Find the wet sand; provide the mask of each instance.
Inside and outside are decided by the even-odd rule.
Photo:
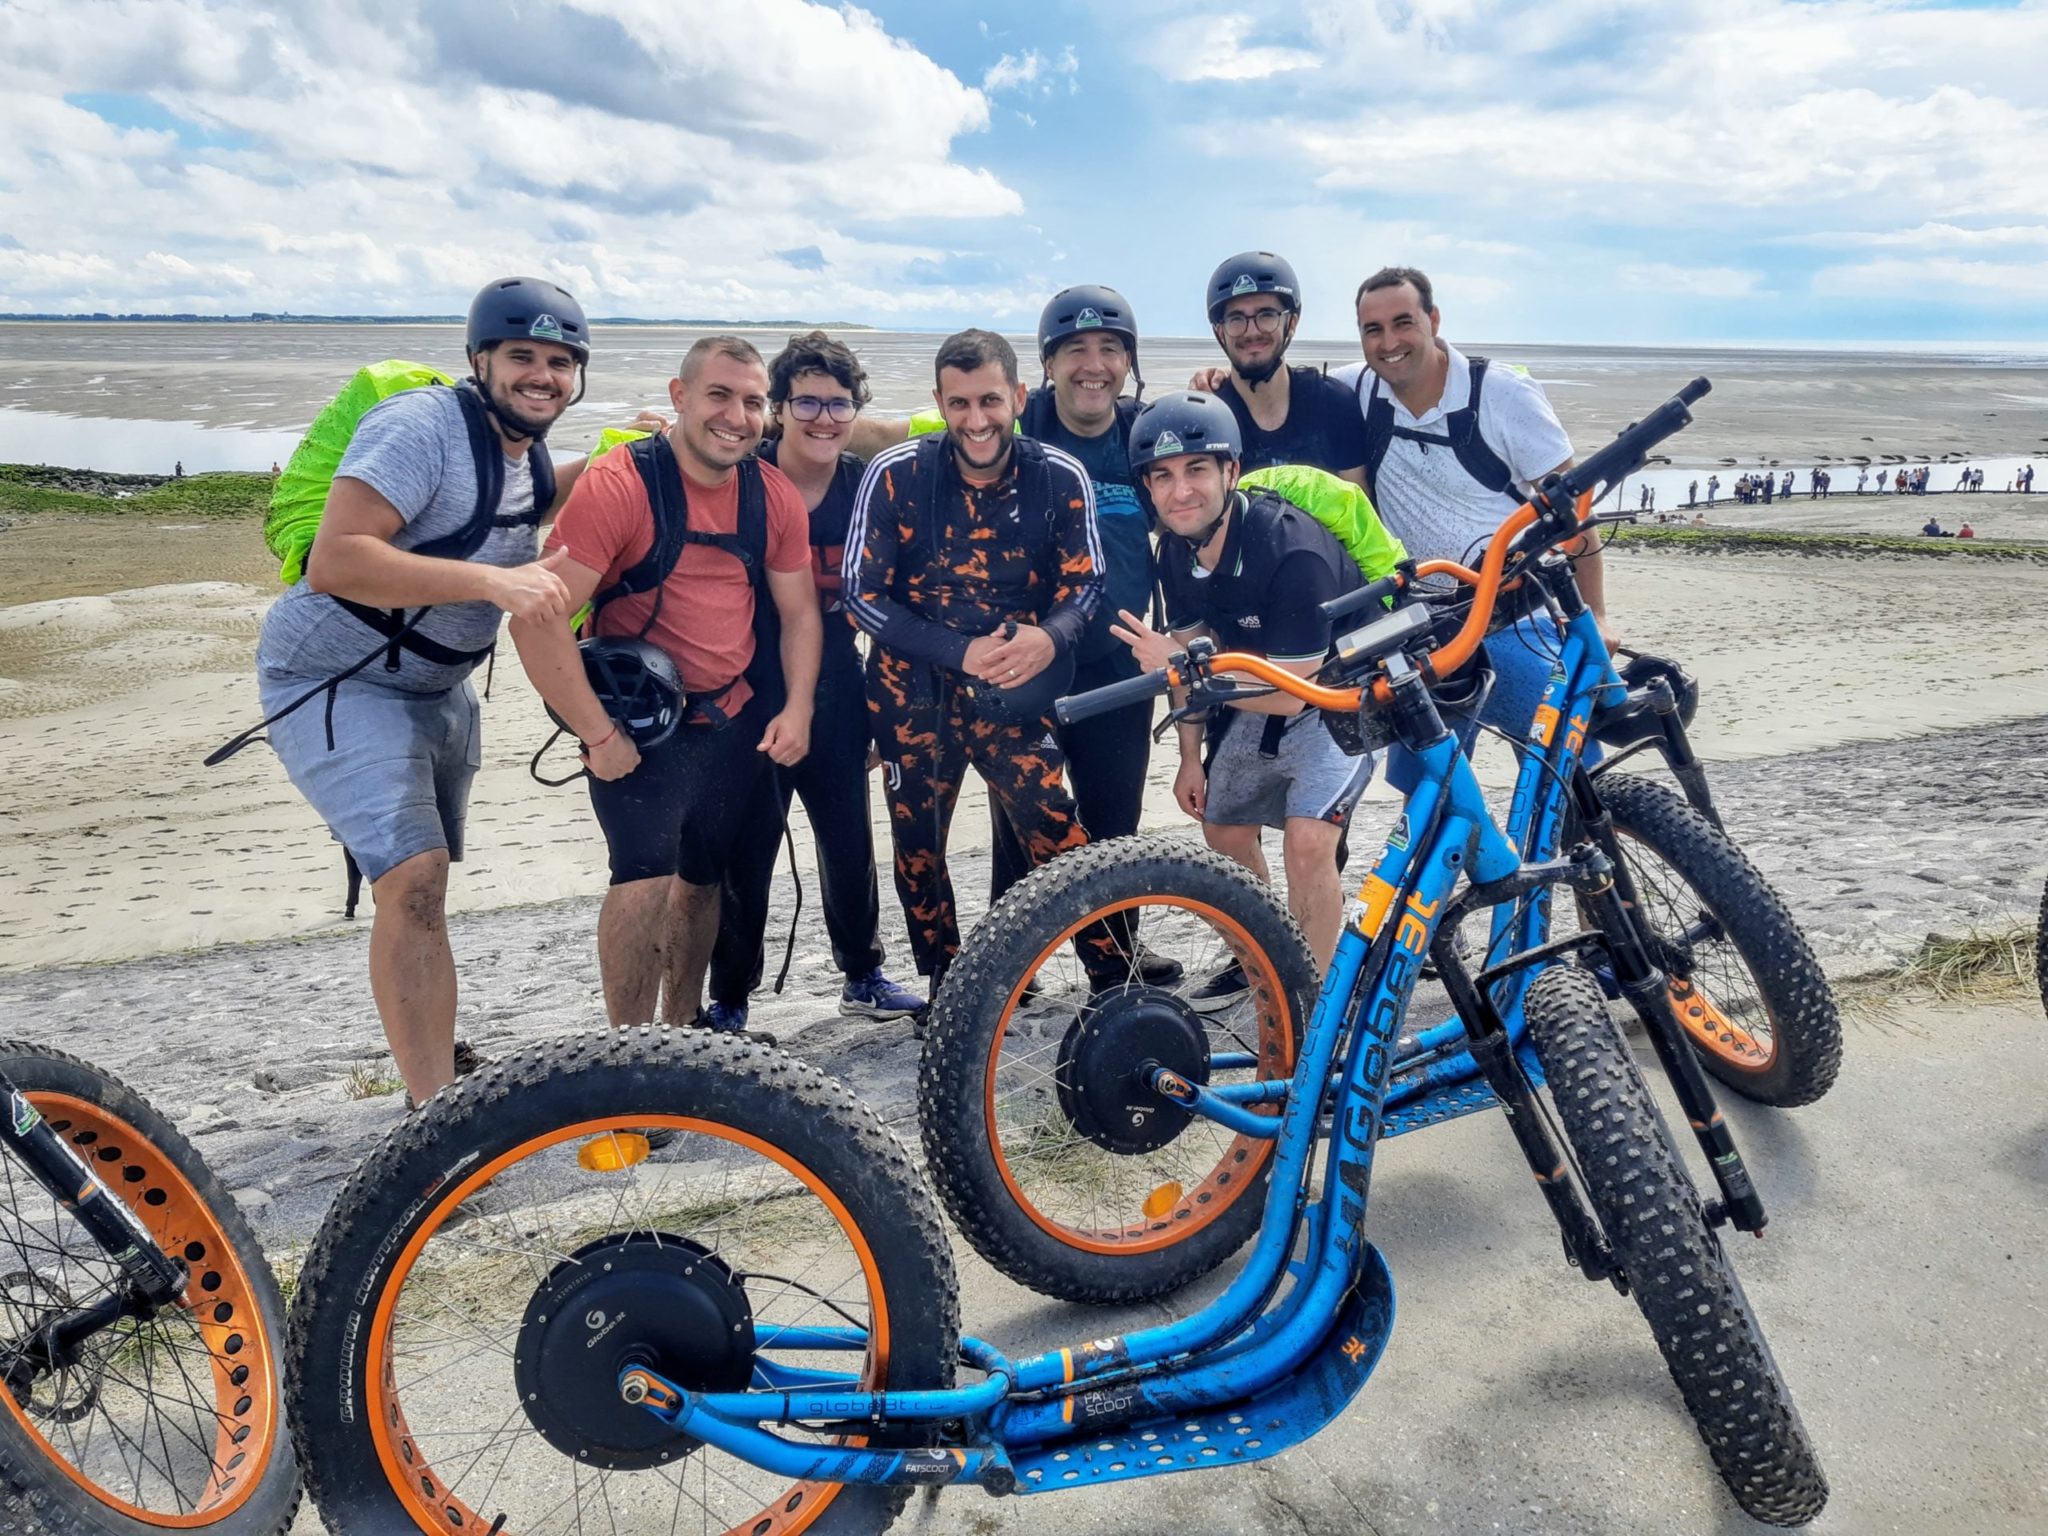
[[[259,717],[250,669],[254,639],[275,585],[253,524],[138,529],[126,519],[31,519],[0,538],[0,743],[11,772],[0,824],[0,969],[119,958],[316,931],[340,920],[340,852],[262,744],[210,770],[204,754]],[[1611,579],[1614,630],[1631,644],[1681,657],[1703,680],[1700,750],[1725,762],[1905,736],[2048,712],[2048,566],[2026,562],[1644,552],[1616,556]],[[485,763],[473,793],[468,860],[450,884],[453,910],[473,911],[596,893],[605,885],[604,853],[582,788],[544,789],[528,777],[527,761],[548,731],[544,715],[507,644],[485,706]],[[1170,803],[1171,749],[1154,753],[1146,825],[1189,826]],[[971,784],[953,838],[963,851],[986,848],[985,801]],[[1482,767],[1496,785],[1509,777],[1505,747],[1489,744]],[[882,901],[896,954],[905,953],[892,892]],[[887,829],[878,797],[870,821],[886,860]],[[1368,802],[1388,806],[1393,792],[1376,781]],[[51,586],[67,594],[25,603],[22,595]],[[1986,644],[1986,614],[1999,616],[1995,643]]]

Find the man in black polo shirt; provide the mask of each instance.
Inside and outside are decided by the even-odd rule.
[[[1271,493],[1239,491],[1240,451],[1235,418],[1216,397],[1188,392],[1167,397],[1146,408],[1133,427],[1129,453],[1163,526],[1158,560],[1169,634],[1156,633],[1133,611],[1122,612],[1116,632],[1143,668],[1159,667],[1197,635],[1212,636],[1220,649],[1254,652],[1299,675],[1312,676],[1327,656],[1332,634],[1319,605],[1362,585],[1365,578],[1342,544],[1311,515]],[[1203,766],[1204,726],[1190,721],[1177,726],[1182,762],[1173,786],[1176,804],[1202,822],[1207,844],[1269,879],[1260,842],[1264,826],[1281,829],[1290,907],[1321,967],[1330,962],[1343,916],[1336,854],[1342,829],[1370,777],[1373,759],[1345,756],[1315,711],[1283,692],[1233,703],[1208,729],[1213,751]],[[1243,975],[1233,966],[1209,980],[1189,999],[1200,1012],[1225,1008],[1244,993]]]
[[[1207,316],[1229,362],[1229,369],[1204,369],[1191,380],[1191,390],[1213,392],[1231,411],[1240,432],[1242,471],[1249,472],[1277,464],[1305,464],[1364,485],[1365,437],[1358,409],[1348,390],[1312,366],[1286,366],[1283,359],[1301,318],[1299,283],[1289,261],[1270,252],[1250,251],[1230,257],[1213,272],[1207,291]]]

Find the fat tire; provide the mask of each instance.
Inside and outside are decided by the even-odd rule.
[[[357,1323],[375,1311],[401,1248],[433,1207],[420,1197],[466,1156],[488,1160],[554,1128],[598,1115],[671,1112],[731,1125],[798,1158],[843,1204],[874,1252],[892,1319],[892,1350],[886,1384],[891,1391],[950,1387],[958,1354],[959,1303],[950,1251],[935,1203],[900,1141],[840,1081],[774,1048],[724,1035],[648,1027],[563,1039],[505,1056],[453,1086],[391,1132],[344,1186],[307,1255],[288,1324],[292,1420],[300,1445],[319,1448],[305,1459],[306,1483],[332,1536],[395,1536],[418,1529],[391,1492],[365,1421],[362,1382],[370,1329]],[[911,1488],[846,1485],[808,1530],[809,1536],[870,1536],[887,1528],[907,1502]],[[870,1444],[920,1444],[925,1425],[911,1437],[878,1430]]]
[[[1272,1162],[1270,1154],[1224,1212],[1177,1243],[1140,1254],[1100,1254],[1073,1247],[1044,1230],[1017,1203],[1001,1173],[984,1109],[990,1053],[1015,984],[1051,940],[1086,914],[1137,896],[1183,895],[1220,910],[1240,925],[1270,960],[1288,996],[1296,1049],[1316,1003],[1315,964],[1298,926],[1265,886],[1239,864],[1182,837],[1142,834],[1090,844],[1041,866],[1003,898],[975,930],[946,977],[933,1007],[920,1067],[920,1126],[928,1170],[954,1225],[982,1257],[1008,1278],[1039,1293],[1075,1303],[1108,1304],[1150,1298],[1181,1288],[1224,1262],[1259,1230]]]
[[[1735,843],[1669,789],[1638,776],[1615,774],[1597,779],[1598,793],[1618,832],[1652,850],[1685,884],[1720,925],[1757,984],[1770,1017],[1774,1047],[1771,1063],[1761,1070],[1748,1070],[1693,1042],[1707,1071],[1744,1097],[1783,1109],[1811,1104],[1829,1092],[1839,1072],[1843,1047],[1841,1023],[1826,975],[1784,903]]]
[[[2036,938],[2036,961],[2037,983],[2045,1008],[2048,1008],[2048,885],[2044,885]]]
[[[89,1102],[125,1122],[190,1183],[231,1245],[255,1293],[270,1354],[281,1374],[284,1357],[283,1307],[275,1278],[261,1247],[233,1199],[192,1146],[164,1116],[118,1078],[73,1055],[26,1041],[0,1041],[0,1067],[24,1093],[59,1093]],[[21,1431],[10,1412],[0,1408],[0,1486],[6,1496],[0,1512],[0,1533],[46,1536],[162,1536],[164,1526],[123,1516],[79,1488]],[[189,1528],[215,1536],[278,1536],[290,1527],[303,1495],[280,1401],[278,1422],[267,1446],[271,1462],[261,1470],[257,1491],[233,1512],[212,1523]]]
[[[1593,978],[1571,966],[1553,966],[1531,986],[1526,1006],[1527,1023],[1564,1131],[1619,1266],[1722,1479],[1743,1509],[1757,1520],[1780,1526],[1801,1526],[1819,1515],[1828,1498],[1828,1484],[1781,1374],[1716,1234],[1705,1219],[1699,1197],[1665,1134],[1661,1116]]]

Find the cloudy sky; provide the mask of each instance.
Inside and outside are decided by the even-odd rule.
[[[985,7],[925,0],[838,6],[797,0],[324,0],[320,5],[217,0],[0,0],[0,311],[435,312],[459,310],[481,280],[515,270],[554,276],[599,315],[852,319],[893,327],[1028,326],[1054,288],[1082,280],[1120,286],[1151,333],[1196,333],[1208,270],[1237,248],[1277,249],[1302,272],[1309,335],[1344,336],[1357,279],[1389,261],[1425,267],[1456,335],[1497,341],[2048,340],[2048,0],[1944,4],[1898,0],[1053,0]]]

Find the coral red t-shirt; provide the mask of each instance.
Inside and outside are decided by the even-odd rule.
[[[688,544],[662,588],[659,610],[645,637],[674,659],[689,693],[713,692],[741,677],[753,658],[754,591],[738,559],[706,544]],[[575,562],[600,573],[598,591],[609,586],[647,555],[654,539],[654,520],[640,476],[629,452],[614,448],[583,471],[558,517],[545,548],[566,550]],[[808,515],[801,495],[777,468],[761,464],[767,515],[767,566],[773,572],[809,571]],[[734,472],[717,488],[686,481],[689,527],[709,533],[737,533],[739,474]],[[655,608],[656,591],[625,596],[606,605],[598,616],[597,634],[638,636]],[[752,695],[747,683],[739,680],[718,704],[727,715],[733,715]]]

